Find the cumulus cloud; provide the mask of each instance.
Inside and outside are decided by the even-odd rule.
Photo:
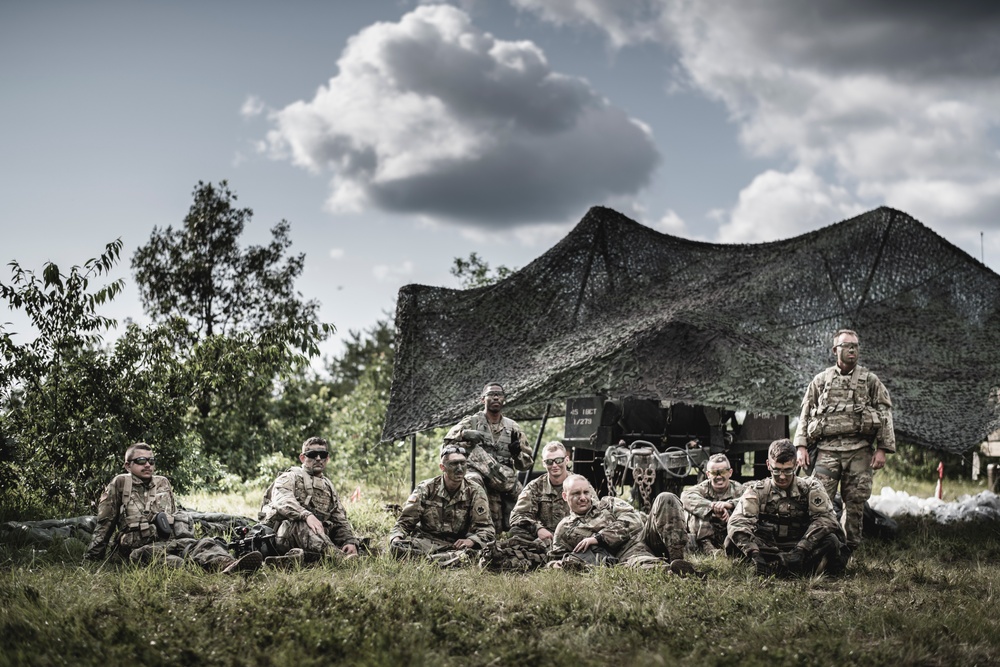
[[[683,236],[687,235],[687,229],[684,220],[673,210],[669,209],[661,218],[649,225],[654,229],[663,233],[678,236]]]
[[[413,262],[409,260],[405,260],[399,265],[393,266],[382,264],[374,266],[372,272],[377,281],[393,283],[396,282],[403,282],[407,276],[413,274],[415,266]]]
[[[252,118],[264,114],[266,107],[262,100],[256,96],[251,95],[247,97],[240,109],[240,114],[245,118]]]
[[[763,173],[741,193],[726,232],[740,238],[751,234],[747,217],[760,206],[754,203],[764,188],[782,193],[789,208],[813,216],[859,205],[866,209],[883,203],[903,209],[926,221],[981,226],[984,220],[1000,225],[1000,153],[997,148],[1000,132],[1000,4],[963,0],[947,4],[926,0],[897,4],[849,0],[821,3],[780,0],[760,4],[732,0],[707,3],[690,0],[510,0],[516,6],[558,24],[589,24],[606,32],[609,44],[617,48],[640,42],[658,42],[679,59],[682,83],[722,102],[739,127],[741,141],[750,154],[792,161],[788,174]],[[811,197],[803,188],[817,188]]]
[[[342,259],[345,255],[345,250],[342,248],[338,248],[337,247],[329,249],[329,256],[334,259]]]
[[[637,191],[647,184],[659,157],[648,127],[609,103],[584,80],[552,71],[542,50],[530,41],[503,41],[474,27],[468,15],[454,6],[420,6],[394,23],[376,23],[352,37],[338,62],[339,72],[308,101],[297,101],[269,115],[274,125],[267,138],[270,153],[314,172],[333,171],[328,207],[338,212],[376,208],[489,227],[562,220],[608,198]]]

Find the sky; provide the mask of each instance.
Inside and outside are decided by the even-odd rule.
[[[53,1],[0,4],[0,260],[39,270],[50,260],[65,269],[100,254],[108,241],[123,239],[122,260],[111,277],[126,279],[125,291],[101,313],[146,324],[130,267],[131,257],[156,228],[180,228],[198,181],[227,182],[254,215],[244,241],[264,244],[277,221],[289,220],[294,252],[306,252],[305,269],[297,285],[304,297],[321,302],[320,317],[339,329],[323,353],[337,354],[342,337],[391,316],[399,287],[411,283],[457,287],[452,261],[475,252],[492,266],[524,267],[564,236],[595,205],[609,206],[663,233],[720,244],[766,242],[800,235],[885,204],[903,210],[996,271],[1000,266],[1000,5],[968,0],[937,2],[673,0],[473,0],[437,4],[400,0],[153,2]],[[2,311],[7,330],[30,336],[22,315]]]

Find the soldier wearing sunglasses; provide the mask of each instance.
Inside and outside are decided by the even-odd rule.
[[[853,551],[859,546],[862,536],[864,505],[871,495],[874,471],[884,468],[887,455],[895,451],[891,398],[884,385],[874,373],[859,365],[860,347],[858,335],[853,330],[842,329],[835,333],[832,350],[837,362],[816,376],[809,385],[803,399],[799,424],[795,437],[798,464],[805,468],[813,465],[813,476],[823,484],[828,495],[833,499],[839,488],[844,508],[842,519],[848,546]]]
[[[849,556],[844,540],[844,533],[828,496],[821,483],[817,479],[796,476],[796,451],[790,439],[782,439],[770,443],[767,464],[771,474],[769,478],[748,482],[729,521],[727,539],[725,545],[727,554],[752,561],[759,575],[816,574],[823,572],[839,574],[845,569]]]
[[[194,539],[190,515],[179,511],[170,484],[166,477],[154,474],[156,461],[150,445],[137,442],[125,451],[124,472],[113,479],[102,494],[98,505],[97,526],[85,556],[88,561],[103,561],[109,542],[112,546],[111,558],[145,564],[158,562],[177,567],[187,559],[210,571],[222,571],[228,574],[258,569],[262,563],[262,555],[255,550],[236,560],[223,545],[211,538]]]
[[[337,558],[358,556],[358,542],[343,505],[331,482],[324,474],[329,458],[329,443],[321,437],[311,437],[303,443],[299,456],[300,466],[291,468],[280,475],[265,493],[258,520],[274,529],[276,534],[275,543],[280,554],[290,557],[294,549],[301,549],[307,560],[317,560],[324,556]]]
[[[707,554],[714,554],[723,548],[728,528],[728,522],[738,499],[743,494],[743,485],[731,479],[733,471],[728,458],[723,454],[713,454],[706,464],[706,479],[694,486],[686,488],[679,497],[688,516],[687,529],[694,541],[697,550]]]
[[[570,458],[563,444],[558,441],[551,441],[542,449],[542,460],[546,473],[527,484],[521,492],[513,509],[510,520],[512,537],[520,537],[530,540],[540,540],[546,548],[550,544],[556,527],[561,520],[569,514],[568,504],[562,499],[563,483],[569,475]]]

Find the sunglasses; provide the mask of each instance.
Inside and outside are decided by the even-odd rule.
[[[726,475],[730,473],[732,469],[725,469],[723,470],[711,470],[707,471],[707,475],[713,477],[721,477]]]
[[[155,465],[156,457],[137,457],[128,462],[135,465],[144,466],[147,464],[151,465]]]
[[[543,464],[546,466],[558,465],[563,463],[567,457],[558,457],[551,459],[543,459]]]
[[[441,459],[451,454],[457,454],[466,455],[467,451],[465,448],[456,446],[449,446],[442,448],[440,453]]]
[[[328,458],[330,454],[326,451],[318,450],[314,450],[305,453],[304,456],[311,459],[317,459],[324,460]]]

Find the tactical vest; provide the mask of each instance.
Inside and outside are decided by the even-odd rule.
[[[871,439],[878,434],[881,427],[881,417],[878,411],[870,405],[867,390],[867,379],[870,371],[856,365],[854,371],[848,376],[841,375],[835,368],[826,372],[825,382],[816,405],[810,413],[811,419],[807,427],[807,437],[813,441],[826,437],[845,436],[861,436]]]
[[[112,483],[117,485],[118,479],[122,479],[121,488],[121,504],[119,508],[119,526],[123,526],[120,531],[119,544],[128,548],[134,548],[157,540],[158,536],[156,528],[152,522],[155,515],[160,511],[159,507],[152,507],[156,496],[154,490],[158,485],[158,481],[166,479],[157,475],[153,477],[148,488],[145,493],[145,499],[143,504],[130,502],[133,488],[133,480],[130,472],[116,476]],[[174,523],[174,515],[167,514],[168,521],[172,527]]]
[[[765,479],[758,492],[760,503],[758,510],[758,530],[779,545],[796,543],[802,539],[811,524],[808,493],[795,496],[778,497],[773,495],[773,484],[771,479]]]
[[[261,508],[258,514],[258,521],[275,530],[280,522],[277,515],[279,511],[270,505],[274,486],[277,478],[265,490]],[[299,503],[305,508],[312,511],[311,503],[313,495],[313,486],[308,477],[308,473],[302,468],[297,466],[287,469],[285,473],[291,472],[303,480],[303,485],[306,491],[306,498]],[[321,476],[330,494],[332,500],[335,496],[332,483],[325,475]],[[316,517],[323,521],[325,517]]]
[[[492,431],[484,413],[477,413],[470,426],[486,435],[485,441],[468,454],[468,466],[481,475],[488,490],[501,493],[514,493],[518,485],[518,477],[510,451],[511,436],[515,422],[505,417],[501,417],[502,429],[498,435]]]

